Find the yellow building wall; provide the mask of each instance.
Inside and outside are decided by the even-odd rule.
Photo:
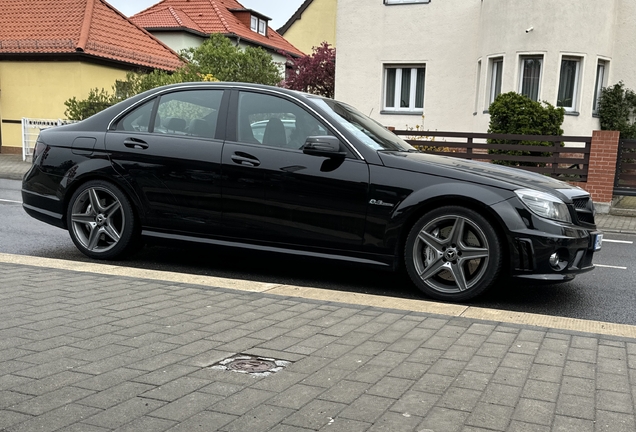
[[[51,62],[0,61],[0,136],[3,153],[21,153],[21,124],[14,122],[26,118],[64,119],[66,107],[63,103],[70,98],[85,99],[91,88],[103,88],[110,92],[116,80],[125,78],[127,70],[81,62],[67,62],[63,61]]]
[[[295,21],[285,33],[284,38],[294,45],[298,49],[307,54],[311,54],[313,47],[320,45],[324,40],[336,47],[336,22],[337,0],[313,0],[307,8],[302,14],[301,18]]]

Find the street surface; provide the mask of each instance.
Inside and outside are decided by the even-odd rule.
[[[367,267],[277,255],[240,251],[224,248],[201,249],[197,248],[184,249],[153,246],[145,248],[127,260],[111,263],[116,265],[280,284],[297,285],[408,298],[424,298],[404,276]],[[603,248],[595,257],[596,269],[566,284],[544,286],[522,285],[516,282],[507,282],[469,304],[481,307],[636,325],[636,313],[632,307],[636,302],[636,236],[606,233]],[[21,208],[20,181],[0,179],[0,253],[7,253],[86,262],[92,261],[76,250],[67,232],[32,219]]]

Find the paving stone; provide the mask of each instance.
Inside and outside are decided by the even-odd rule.
[[[187,376],[178,378],[159,387],[148,390],[142,396],[145,398],[156,399],[169,402],[180,398],[209,384],[209,380],[199,379],[192,377]]]
[[[211,410],[238,416],[245,414],[250,410],[276,395],[274,392],[272,392],[256,389],[247,388],[242,390],[227,397],[223,400],[217,403],[210,408]]]
[[[557,402],[559,395],[560,387],[559,383],[554,383],[530,379],[526,381],[526,382],[520,397],[539,400],[550,402]]]
[[[595,404],[595,399],[592,393],[592,397],[586,397],[577,395],[561,394],[558,399],[556,407],[556,414],[564,416],[573,417],[583,419],[594,420],[596,407]]]
[[[66,427],[89,417],[94,414],[100,411],[91,407],[82,406],[74,404],[68,404],[56,409],[45,413],[36,417],[32,417],[24,422],[14,424],[9,430],[12,432],[31,432],[35,431],[42,432],[52,432]]]
[[[456,432],[461,431],[466,420],[470,414],[468,412],[451,410],[445,408],[435,407],[426,415],[416,430],[419,431],[433,431]]]
[[[596,417],[595,431],[602,432],[630,432],[636,430],[636,423],[633,416],[628,414],[598,410],[597,409]]]
[[[631,394],[604,390],[600,390],[596,392],[597,399],[596,405],[599,410],[609,411],[621,413],[632,414],[634,413],[634,409]]]
[[[319,396],[320,399],[346,404],[350,404],[366,392],[371,386],[371,384],[355,381],[343,380],[338,382]]]
[[[226,425],[233,421],[238,417],[229,414],[210,411],[203,411],[185,420],[169,430],[171,432],[207,432],[221,430]]]
[[[305,428],[311,430],[318,430],[327,425],[335,419],[339,417],[339,415],[346,405],[329,401],[319,400],[313,400],[303,407],[283,420],[283,424],[296,427]]]
[[[418,391],[416,391],[411,389],[404,393],[388,410],[402,414],[407,413],[423,417],[427,414],[429,410],[433,408],[442,395],[440,395]]]
[[[483,403],[478,403],[474,408],[466,421],[466,424],[472,426],[491,430],[506,431],[511,420],[512,415],[514,411],[513,407]]]
[[[266,402],[269,404],[290,408],[298,410],[327,391],[323,388],[314,387],[301,384],[297,384],[271,398]]]
[[[66,405],[93,394],[93,391],[74,387],[64,387],[49,393],[26,400],[12,407],[11,409],[22,413],[37,416],[47,412]]]
[[[551,425],[554,413],[556,404],[551,402],[540,401],[532,399],[520,398],[514,412],[513,417],[516,420],[523,422],[544,425]]]
[[[162,418],[177,422],[180,422],[207,409],[219,401],[223,400],[223,396],[201,392],[193,392],[173,401],[150,413],[151,416]]]
[[[154,388],[154,386],[144,384],[128,382],[124,382],[107,389],[83,398],[77,403],[97,408],[106,409],[122,403],[127,400],[134,398]]]
[[[557,415],[555,417],[552,429],[553,432],[569,432],[573,431],[582,432],[594,432],[595,423],[594,421],[577,418],[568,417]]]
[[[380,418],[376,420],[370,428],[362,430],[367,430],[370,432],[384,432],[403,431],[416,430],[418,424],[422,422],[422,417],[417,416],[407,413],[385,412]]]
[[[350,374],[350,371],[346,370],[329,367],[326,367],[318,371],[303,379],[302,382],[303,384],[317,387],[329,388],[341,381],[342,379]]]
[[[350,419],[373,423],[395,402],[393,399],[382,397],[365,394],[352,403],[347,406],[340,412],[339,416]]]
[[[260,405],[222,428],[228,432],[263,432],[268,431],[277,424],[294,412],[292,409],[269,405]]]

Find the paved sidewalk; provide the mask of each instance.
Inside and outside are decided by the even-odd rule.
[[[400,300],[293,287],[200,278],[197,283],[179,282],[184,275],[138,270],[135,277],[116,275],[128,269],[78,263],[74,271],[67,262],[0,254],[0,431],[242,431],[400,431],[472,432],[500,431],[635,431],[634,399],[636,395],[636,327],[516,314],[519,322],[553,322],[549,327],[517,324],[506,313],[413,300]],[[226,370],[216,362],[251,355],[251,365],[263,365],[264,357],[283,369],[270,374],[253,375]],[[473,313],[503,317],[497,322],[467,317]],[[211,286],[208,281],[228,286],[236,285],[241,291]],[[375,306],[374,302],[393,304],[392,310]],[[592,327],[596,333],[576,331]]]

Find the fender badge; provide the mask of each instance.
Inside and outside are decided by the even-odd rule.
[[[384,202],[381,200],[370,199],[369,204],[374,205],[376,205],[388,207],[392,207],[395,205],[393,204]]]

